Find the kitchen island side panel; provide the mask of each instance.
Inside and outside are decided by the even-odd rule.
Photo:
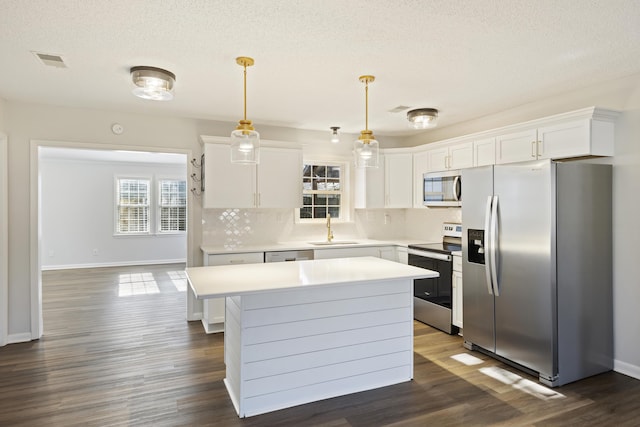
[[[235,408],[238,413],[239,411],[241,391],[242,338],[241,329],[241,304],[242,302],[240,297],[227,297],[225,300],[225,315],[224,352],[224,360],[226,367],[226,376],[224,382]]]
[[[239,414],[242,418],[292,406],[411,380],[413,376],[413,305],[412,293],[413,279],[396,279],[343,286],[330,286],[322,288],[244,295],[239,297],[241,338],[240,360],[241,392]]]

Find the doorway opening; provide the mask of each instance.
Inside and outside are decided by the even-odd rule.
[[[67,145],[32,142],[32,159],[36,161],[37,181],[35,190],[37,231],[36,278],[36,301],[32,301],[32,319],[38,327],[32,327],[33,338],[39,338],[45,331],[42,303],[42,282],[43,272],[59,270],[92,269],[114,270],[120,267],[125,271],[131,271],[131,266],[140,266],[140,274],[124,274],[118,285],[122,296],[139,295],[142,290],[148,293],[153,291],[152,281],[143,280],[144,266],[166,264],[185,265],[188,261],[189,222],[190,212],[189,208],[187,165],[190,152],[182,149],[174,152],[154,151],[140,147],[109,147],[71,143]],[[176,278],[175,283],[183,284],[182,278]],[[131,181],[146,185],[131,186]],[[184,201],[182,209],[178,201]]]

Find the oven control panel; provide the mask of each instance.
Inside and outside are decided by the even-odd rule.
[[[462,237],[462,225],[459,223],[450,223],[446,222],[448,223],[443,223],[443,236],[456,237]]]

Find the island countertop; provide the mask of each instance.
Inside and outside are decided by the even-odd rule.
[[[400,279],[411,279],[439,277],[437,272],[374,257],[345,258],[310,260],[274,263],[194,267],[187,268],[186,272],[190,285],[198,299],[215,298],[257,293],[289,290],[312,287]]]

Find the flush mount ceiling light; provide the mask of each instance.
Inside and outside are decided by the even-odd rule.
[[[331,139],[330,139],[332,143],[338,143],[340,140],[340,136],[338,130],[341,128],[339,127],[334,126],[329,128],[332,130],[331,135]]]
[[[254,66],[254,59],[247,57],[237,57],[236,63],[244,67],[244,114],[243,119],[239,121],[239,125],[231,134],[231,162],[245,164],[255,164],[259,163],[259,133],[253,128],[251,120],[247,120],[246,95],[246,88],[247,66]]]
[[[438,110],[431,108],[421,108],[412,110],[407,113],[407,119],[410,121],[409,126],[415,129],[424,129],[436,126],[437,122],[438,114]]]
[[[367,75],[359,76],[359,80],[365,84],[365,130],[362,130],[359,138],[355,141],[354,146],[355,164],[357,168],[364,168],[368,167],[377,168],[378,164],[379,145],[377,140],[375,138],[372,131],[368,129],[368,84],[376,79],[374,76]]]
[[[164,101],[173,99],[173,95],[172,91],[176,78],[174,74],[169,71],[160,68],[147,66],[138,66],[130,68],[130,72],[133,82],[136,86],[133,90],[134,95],[144,99]]]

